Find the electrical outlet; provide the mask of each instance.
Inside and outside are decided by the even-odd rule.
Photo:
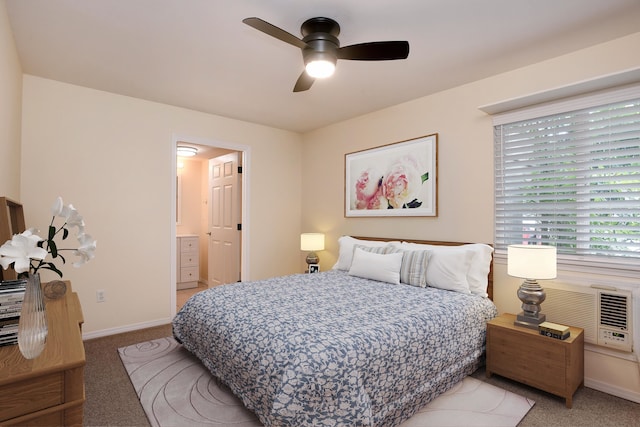
[[[97,291],[96,292],[96,302],[100,303],[106,301],[105,292],[104,290],[99,290]]]

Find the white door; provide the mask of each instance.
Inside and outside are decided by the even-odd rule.
[[[238,157],[239,153],[236,152],[209,160],[209,176],[208,219],[209,235],[208,270],[210,286],[240,281],[241,205],[240,192],[241,188]]]

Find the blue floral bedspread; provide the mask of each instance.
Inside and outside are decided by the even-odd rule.
[[[194,295],[178,313],[173,322],[174,336],[191,352],[198,357],[211,372],[222,380],[266,426],[395,426],[407,419],[427,403],[451,387],[479,367],[484,351],[486,321],[497,315],[497,310],[489,299],[439,289],[389,284],[350,276],[340,270],[321,273],[293,275],[253,282],[241,282],[212,288]]]

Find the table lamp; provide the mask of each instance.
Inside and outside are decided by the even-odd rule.
[[[546,320],[546,316],[540,312],[540,306],[547,296],[536,280],[551,279],[555,278],[557,273],[556,248],[552,246],[542,245],[508,245],[507,250],[507,270],[508,275],[525,279],[518,290],[517,296],[522,302],[522,312],[518,314],[514,324],[533,329],[537,329],[539,324]]]
[[[306,262],[308,265],[313,264],[319,264],[319,258],[315,251],[324,250],[324,240],[325,236],[321,233],[302,233],[300,236],[300,249],[303,251],[309,251],[309,252],[306,258]]]

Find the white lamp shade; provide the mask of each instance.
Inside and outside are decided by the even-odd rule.
[[[543,245],[509,245],[507,248],[507,272],[510,276],[528,279],[552,279],[556,277],[557,273],[557,252],[555,247]]]
[[[325,236],[321,233],[302,233],[300,237],[300,247],[302,251],[317,251],[324,250],[324,240]]]

